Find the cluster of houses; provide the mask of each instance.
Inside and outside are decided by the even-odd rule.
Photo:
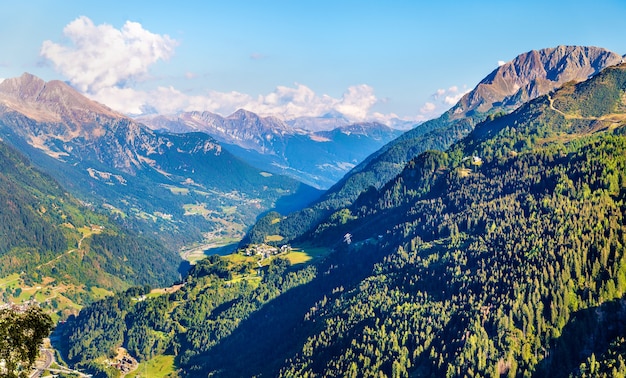
[[[0,310],[4,310],[8,309],[18,313],[22,313],[26,311],[28,308],[35,307],[39,307],[40,303],[36,300],[35,299],[31,299],[23,302],[21,304],[7,303],[0,302]]]
[[[115,359],[114,361],[110,361],[110,366],[118,370],[123,374],[127,374],[136,369],[138,365],[138,363],[136,359],[127,354],[120,357]]]
[[[254,244],[250,245],[244,249],[243,253],[247,256],[261,256],[262,259],[268,258],[271,256],[291,252],[292,249],[290,245],[286,244],[279,247],[275,247],[264,243],[262,244]]]

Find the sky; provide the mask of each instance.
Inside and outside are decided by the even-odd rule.
[[[529,51],[561,45],[586,45],[603,47],[622,55],[626,54],[626,39],[623,32],[626,21],[626,1],[549,1],[449,1],[287,0],[172,1],[100,1],[0,0],[0,81],[28,72],[47,80],[63,80],[87,96],[125,114],[172,113],[191,110],[210,111],[227,116],[240,108],[285,119],[340,113],[352,121],[379,121],[389,123],[396,119],[417,122],[433,118],[445,111],[499,65]]]

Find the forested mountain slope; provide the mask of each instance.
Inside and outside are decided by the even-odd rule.
[[[381,367],[390,373],[406,371],[434,375],[514,374],[529,372],[542,376],[567,376],[594,354],[602,353],[626,336],[624,296],[626,292],[625,210],[623,206],[626,184],[626,66],[608,69],[585,83],[567,86],[552,95],[536,99],[511,114],[479,125],[471,135],[445,152],[427,152],[412,161],[401,174],[378,193],[370,193],[320,226],[311,240],[340,241],[345,232],[351,232],[354,248],[368,249],[365,241],[387,229],[382,238],[399,247],[356,288],[334,301],[323,311],[324,329],[310,337],[285,373],[299,375],[309,371],[323,375],[355,367],[362,371],[364,360],[372,373]],[[361,336],[349,344],[339,341],[346,332]],[[331,350],[332,358],[316,358]],[[614,354],[614,367],[619,368]],[[371,339],[378,347],[371,348]]]
[[[352,206],[341,209],[324,220],[305,241],[334,247],[335,252],[310,268],[269,267],[256,290],[270,290],[265,295],[249,294],[248,280],[234,281],[229,274],[247,270],[217,257],[205,263],[204,282],[190,274],[184,291],[144,301],[112,316],[128,326],[141,319],[146,332],[160,331],[172,336],[159,349],[176,356],[175,363],[182,376],[368,376],[563,376],[592,373],[625,374],[623,347],[626,334],[624,295],[626,291],[626,233],[624,200],[626,195],[626,65],[606,69],[586,82],[566,87],[531,101],[510,114],[489,119],[445,151],[426,151],[408,163],[402,173],[378,190],[366,191]],[[66,328],[67,340],[74,340],[85,331],[82,323],[113,336],[87,320],[95,307],[90,307]],[[184,301],[189,289],[207,296],[202,305],[191,307]],[[142,341],[128,332],[115,336],[117,344]],[[194,319],[194,323],[182,324],[182,319]],[[163,301],[165,310],[154,310]],[[81,343],[71,341],[70,350]]]
[[[68,283],[81,287],[97,287],[113,290],[140,284],[163,285],[177,278],[180,259],[176,252],[166,249],[156,241],[124,230],[114,224],[105,216],[95,213],[67,192],[49,176],[35,169],[25,157],[4,143],[0,141],[0,277],[22,272],[22,279],[32,282],[39,282],[44,277],[48,277],[60,283]]]
[[[245,242],[261,242],[265,235],[279,234],[289,241],[298,238],[315,226],[324,218],[335,210],[350,204],[363,192],[372,187],[379,188],[402,171],[406,163],[424,151],[433,149],[444,150],[453,143],[470,133],[476,124],[483,121],[489,114],[507,113],[517,108],[526,101],[547,93],[570,81],[583,81],[606,67],[620,63],[623,58],[619,55],[601,48],[573,46],[559,46],[522,54],[496,69],[460,100],[455,106],[438,118],[424,123],[405,133],[373,154],[352,170],[341,180],[310,206],[288,216],[280,222],[267,227],[269,222],[261,220],[248,234]]]

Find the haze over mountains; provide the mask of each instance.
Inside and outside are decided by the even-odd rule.
[[[205,132],[226,146],[237,156],[261,168],[277,174],[285,174],[318,188],[326,189],[339,180],[343,175],[377,149],[400,135],[402,131],[396,130],[379,123],[362,123],[350,124],[344,118],[335,119],[336,123],[329,130],[324,130],[330,119],[310,119],[306,122],[298,120],[284,122],[274,117],[261,117],[251,112],[241,109],[226,117],[208,112],[187,112],[168,116],[164,115],[138,118],[138,120],[156,130],[161,129],[179,133],[196,131]],[[293,127],[295,125],[304,125],[315,130]]]

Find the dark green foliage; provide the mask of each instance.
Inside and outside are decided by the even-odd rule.
[[[232,277],[232,273],[228,267],[228,263],[217,255],[212,255],[205,259],[198,261],[196,265],[193,266],[189,273],[189,275],[195,278],[199,278],[210,275],[214,275],[222,279],[230,280]]]
[[[67,216],[62,209],[63,203],[71,200],[51,179],[31,168],[27,160],[4,144],[0,142],[0,258],[4,258],[9,263],[0,265],[0,274],[4,275],[12,272],[16,269],[24,269],[30,263],[35,263],[66,250],[68,242],[60,225]],[[25,258],[24,254],[31,255]]]
[[[155,240],[142,237],[129,232],[114,235],[106,233],[93,235],[89,243],[90,250],[84,259],[84,263],[89,264],[121,279],[133,285],[145,284],[157,286],[166,285],[174,280],[178,275],[177,270],[180,260],[178,255],[168,250]]]
[[[317,241],[337,243],[337,237],[349,231],[355,240],[364,240],[385,229],[392,232],[383,236],[400,246],[372,271],[372,275],[322,312],[318,310],[315,319],[326,326],[306,340],[301,351],[281,372],[286,376],[326,376],[353,370],[361,376],[389,375],[484,376],[535,374],[542,376],[568,376],[596,350],[594,360],[581,367],[582,374],[598,371],[597,357],[612,338],[624,336],[624,310],[619,303],[595,308],[608,301],[623,297],[626,292],[626,229],[623,224],[626,175],[626,141],[619,130],[587,137],[579,132],[592,129],[596,119],[569,120],[549,109],[549,102],[543,97],[508,116],[496,118],[477,128],[476,132],[436,160],[436,154],[426,153],[407,166],[402,174],[379,190],[379,197],[367,196],[349,209],[357,218],[346,223],[332,216],[314,234]],[[619,354],[607,352],[611,368],[619,369]],[[612,80],[609,75],[626,76],[623,69],[603,74],[597,80]],[[481,157],[482,165],[473,165],[471,156]],[[347,333],[350,343],[342,341]]]
[[[123,346],[134,356],[143,361],[168,351],[177,355],[177,363],[191,371],[198,368],[190,365],[235,330],[241,322],[260,309],[267,303],[287,291],[312,280],[317,273],[313,267],[296,270],[291,269],[289,260],[276,257],[265,271],[260,284],[256,287],[245,279],[236,283],[227,282],[232,275],[231,269],[221,257],[215,255],[199,262],[190,271],[183,288],[171,294],[150,298],[143,297],[149,290],[140,288],[133,289],[95,303],[83,309],[78,317],[69,319],[62,331],[65,342],[59,346],[73,365],[90,369],[89,361],[111,354],[118,346]]]
[[[52,329],[53,325],[52,319],[38,307],[30,307],[23,312],[10,309],[4,309],[0,310],[0,361],[4,361],[4,369],[0,369],[0,377],[7,378],[28,376],[30,367],[33,365],[39,353],[39,349],[43,342],[43,339],[47,337]]]

